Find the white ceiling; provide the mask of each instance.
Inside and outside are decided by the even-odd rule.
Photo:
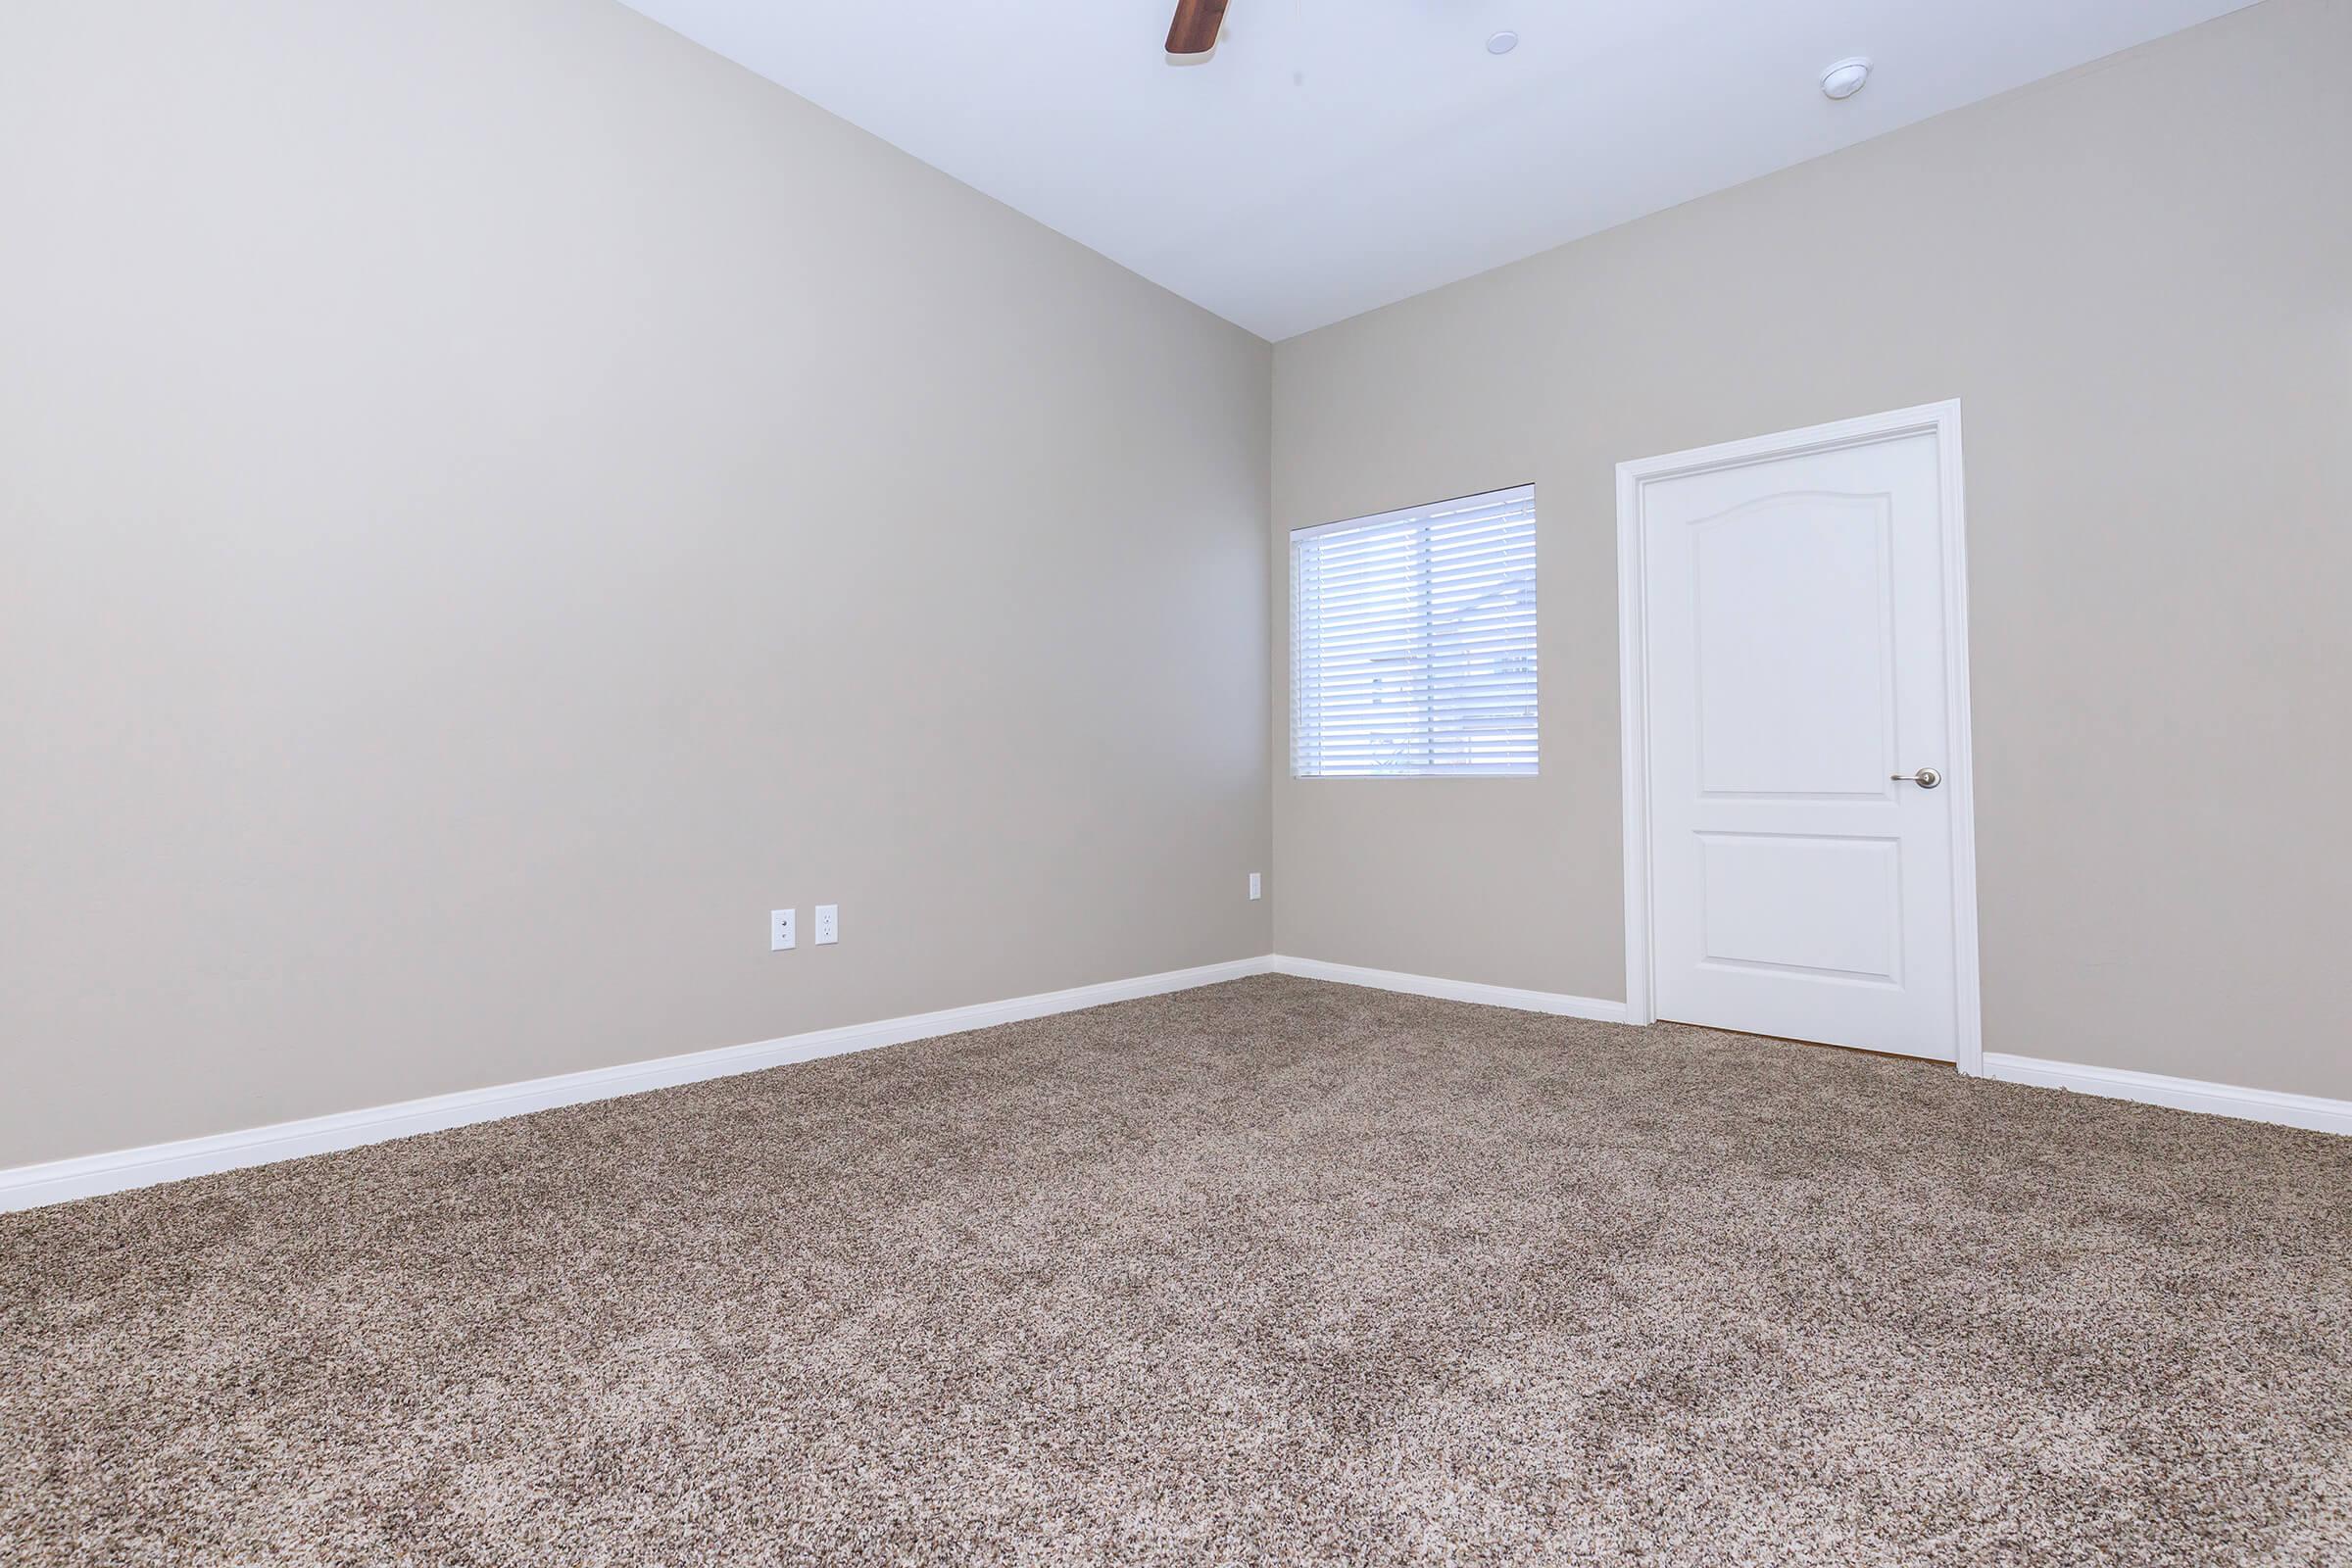
[[[1205,65],[1170,67],[1161,49],[1174,0],[627,0],[640,11],[1230,320],[1277,340],[1731,185],[2239,8],[2249,0],[1231,0],[1224,42]],[[1844,104],[1826,100],[1816,82],[1827,64],[1859,53],[1876,62],[1870,85]],[[1484,39],[1502,27],[1522,35],[1515,53],[1491,57]]]

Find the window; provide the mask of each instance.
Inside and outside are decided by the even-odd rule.
[[[1298,778],[1417,774],[1532,775],[1538,771],[1534,488],[1527,486],[1293,532],[1292,539],[1293,773]]]

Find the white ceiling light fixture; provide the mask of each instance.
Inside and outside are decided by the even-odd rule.
[[[1849,57],[1827,67],[1820,79],[1821,90],[1832,100],[1845,100],[1861,90],[1868,79],[1872,69],[1871,61],[1865,57]]]
[[[1519,36],[1515,31],[1507,30],[1494,31],[1486,41],[1486,49],[1490,54],[1498,56],[1507,54],[1516,48],[1519,42]]]

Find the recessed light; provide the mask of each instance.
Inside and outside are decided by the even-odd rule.
[[[1872,68],[1870,60],[1864,57],[1851,57],[1833,64],[1823,74],[1820,80],[1821,90],[1833,100],[1842,100],[1851,97],[1865,85]]]
[[[1486,48],[1490,54],[1499,56],[1509,53],[1517,47],[1519,40],[1518,33],[1510,30],[1500,30],[1492,34],[1486,41]]]

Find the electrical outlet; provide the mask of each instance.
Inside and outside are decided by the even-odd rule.
[[[814,945],[832,945],[839,941],[839,921],[838,905],[821,905],[814,907]]]
[[[1253,901],[1259,900],[1261,896],[1261,874],[1255,871],[1249,873],[1249,898]]]
[[[793,950],[796,946],[796,910],[791,908],[771,910],[771,952]]]

